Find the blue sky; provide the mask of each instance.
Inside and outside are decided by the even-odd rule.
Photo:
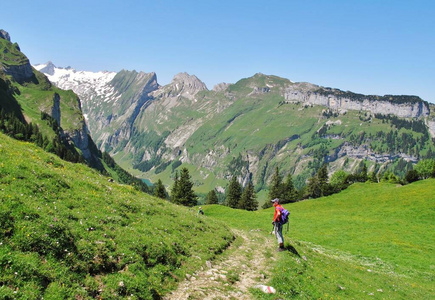
[[[68,1],[17,1],[3,1],[1,8],[0,28],[9,32],[13,42],[17,42],[33,64],[51,61],[58,66],[70,66],[76,69],[96,71],[104,70],[117,71],[124,69],[157,73],[159,84],[168,84],[176,73],[183,72],[194,74],[211,88],[219,82],[233,83],[258,72],[284,77],[294,81],[306,81],[317,84],[365,94],[396,94],[417,95],[430,102],[435,103],[435,1],[431,0],[329,0],[296,1],[290,0],[246,1],[228,0],[176,1],[169,0],[139,1],[82,0]]]

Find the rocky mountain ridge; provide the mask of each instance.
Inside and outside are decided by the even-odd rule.
[[[403,118],[416,118],[429,116],[430,112],[428,103],[416,96],[392,96],[394,95],[378,96],[357,94],[349,92],[345,92],[335,89],[329,89],[309,84],[309,88],[304,87],[300,82],[286,87],[283,95],[286,101],[290,103],[298,103],[320,105],[339,111],[355,110],[358,111],[367,111],[374,114],[393,115]]]
[[[41,113],[45,113],[56,121],[59,126],[59,133],[62,140],[78,148],[84,159],[90,164],[94,163],[95,167],[101,166],[91,145],[88,133],[88,129],[81,112],[80,102],[77,96],[53,87],[46,77],[43,74],[32,68],[29,60],[21,51],[18,45],[11,42],[10,36],[5,30],[0,30],[0,52],[3,53],[0,60],[1,69],[0,73],[0,77],[9,88],[9,96],[20,105],[26,107],[26,109],[21,108],[24,117],[27,122],[31,122],[45,128],[44,122],[40,120]],[[49,130],[44,128],[46,136],[51,136],[54,134]],[[4,105],[11,105],[7,101]],[[49,72],[49,69],[44,70]]]
[[[101,76],[94,82],[90,80],[73,81],[73,74],[56,81],[57,68],[54,68],[53,83],[62,88],[71,88],[80,95],[91,134],[100,149],[109,152],[125,165],[151,179],[160,178],[162,171],[168,184],[171,175],[179,164],[196,166],[195,178],[199,188],[211,179],[219,190],[223,189],[225,180],[235,174],[243,184],[252,179],[259,190],[267,184],[274,166],[282,166],[285,172],[299,176],[299,185],[323,162],[329,162],[332,170],[339,168],[355,169],[363,161],[367,162],[375,172],[400,160],[407,166],[418,161],[422,149],[431,149],[425,136],[418,146],[406,146],[394,145],[388,148],[378,145],[391,140],[384,135],[392,128],[387,123],[401,117],[406,124],[424,124],[426,132],[432,133],[430,111],[428,103],[415,96],[369,96],[322,87],[308,83],[296,83],[284,78],[259,73],[233,84],[219,84],[211,92],[196,76],[183,73],[175,75],[172,82],[162,87],[158,84],[156,74],[122,70],[109,78],[101,75],[82,73],[90,78]],[[372,132],[355,142],[361,131]],[[398,134],[409,134],[398,127],[394,127]],[[89,82],[89,88],[84,89],[80,82]],[[373,126],[383,134],[374,135]],[[81,73],[71,69],[62,69],[74,73]]]

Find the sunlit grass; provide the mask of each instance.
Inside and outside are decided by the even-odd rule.
[[[156,297],[175,287],[178,280],[183,279],[186,272],[192,272],[224,250],[233,239],[233,234],[221,223],[204,216],[198,217],[195,210],[173,205],[167,202],[139,192],[129,186],[109,182],[107,178],[81,164],[71,164],[45,152],[33,144],[17,142],[0,133],[0,269],[0,298],[41,299],[77,298],[86,299],[131,297],[145,299]]]
[[[285,236],[287,251],[279,254],[280,258],[269,284],[277,288],[278,297],[286,299],[294,298],[311,299],[364,299],[370,297],[377,299],[432,299],[435,295],[433,286],[435,262],[433,254],[435,243],[435,180],[430,179],[404,186],[388,184],[356,184],[344,191],[333,196],[283,205],[291,211],[290,222],[290,230]],[[259,229],[267,235],[272,228],[271,221],[273,214],[273,209],[250,212],[215,205],[204,207],[205,214],[223,221],[230,226],[244,230]],[[277,295],[271,296],[252,290],[258,298],[276,299]]]

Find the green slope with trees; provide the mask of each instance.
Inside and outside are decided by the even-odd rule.
[[[47,151],[55,154],[67,161],[85,163],[105,174],[113,177],[116,181],[132,185],[145,192],[149,192],[148,186],[141,180],[134,177],[123,169],[106,153],[101,153],[97,148],[88,133],[78,96],[71,90],[66,91],[53,86],[45,75],[30,67],[28,59],[20,50],[17,44],[13,44],[6,39],[0,38],[0,66],[7,66],[11,65],[19,67],[12,75],[7,73],[4,69],[0,67],[0,130],[8,135],[17,139],[33,142]],[[21,70],[27,68],[30,74]],[[21,80],[17,81],[15,77],[23,77]],[[84,151],[88,152],[85,156]]]
[[[231,232],[220,222],[198,218],[194,210],[175,205],[140,192],[127,185],[119,185],[94,170],[83,165],[66,162],[31,143],[16,141],[0,132],[0,270],[0,299],[74,299],[118,298],[154,299],[171,289],[188,272],[192,272],[226,248],[233,239]]]

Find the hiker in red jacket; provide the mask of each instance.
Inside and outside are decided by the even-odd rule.
[[[275,211],[272,224],[274,225],[274,232],[278,242],[279,246],[278,251],[283,251],[284,249],[284,240],[282,232],[283,223],[282,225],[281,220],[281,212],[284,208],[279,204],[279,200],[280,199],[276,198],[270,201],[272,202],[275,209]]]

